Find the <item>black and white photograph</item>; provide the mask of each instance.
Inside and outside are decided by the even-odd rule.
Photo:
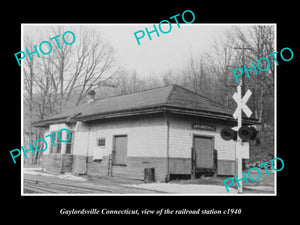
[[[25,151],[21,156],[23,195],[84,195],[88,194],[97,195],[154,195],[276,195],[276,173],[285,167],[282,159],[276,159],[275,112],[276,57],[268,56],[276,51],[276,24],[173,24],[165,22],[159,25],[147,24],[76,24],[72,25],[64,24],[22,24],[23,47],[26,51],[22,60],[23,85],[23,147]],[[241,70],[245,73],[237,76]],[[242,68],[235,73],[235,68]]]
[[[292,6],[282,3],[275,12],[269,4],[248,2],[246,7],[241,4],[226,3],[200,4],[194,7],[173,4],[166,6],[139,2],[134,8],[114,2],[115,6],[111,7],[101,2],[69,2],[66,9],[63,3],[54,3],[45,7],[40,4],[39,11],[34,11],[33,2],[26,7],[18,6],[23,13],[9,11],[8,16],[2,20],[7,28],[3,43],[2,108],[3,141],[2,184],[5,188],[4,217],[22,219],[21,223],[79,223],[80,219],[85,223],[113,223],[115,219],[124,223],[133,221],[150,222],[150,217],[163,223],[161,219],[201,223],[222,219],[221,223],[236,222],[271,223],[283,218],[292,219],[298,208],[291,203],[297,200],[298,119],[297,98],[297,68],[296,25],[293,19]],[[146,8],[151,4],[155,9]]]

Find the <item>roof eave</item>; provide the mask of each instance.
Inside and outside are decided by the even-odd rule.
[[[46,127],[52,124],[57,123],[55,124],[59,123],[63,123],[66,122],[67,117],[63,117],[61,118],[52,118],[41,120],[34,122],[31,123],[32,126],[37,127]]]
[[[167,109],[174,113],[181,114],[197,116],[216,119],[222,120],[235,122],[237,120],[232,117],[232,114],[228,113],[218,113],[214,112],[204,111],[189,109],[181,109],[177,107],[175,108],[171,108]],[[258,120],[259,119],[251,118],[247,118],[243,117],[243,123],[249,125],[256,125],[260,124]]]
[[[33,126],[38,127],[45,127],[55,123],[75,122],[80,121],[86,122],[89,121],[112,118],[122,117],[138,115],[146,114],[150,114],[162,112],[166,110],[173,113],[189,115],[198,116],[223,120],[228,121],[236,121],[232,116],[232,114],[228,113],[213,112],[201,110],[197,110],[193,109],[167,105],[160,105],[160,106],[141,108],[137,108],[129,110],[118,111],[114,112],[107,112],[100,114],[87,115],[83,116],[69,117],[65,117],[49,119],[39,121],[32,123]],[[243,118],[243,121],[245,124],[254,125],[260,124],[257,119],[249,118]]]

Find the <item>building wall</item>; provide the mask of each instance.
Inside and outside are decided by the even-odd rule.
[[[231,160],[235,159],[235,142],[231,140],[232,141],[226,141],[221,138],[220,133],[221,129],[225,126],[218,122],[206,121],[202,119],[190,117],[181,117],[173,115],[169,116],[170,122],[170,157],[176,157],[191,158],[191,149],[193,145],[193,135],[213,136],[215,141],[215,148],[218,152],[219,159],[226,160]],[[192,123],[203,123],[207,124],[216,125],[216,131],[202,130],[192,129]]]
[[[72,155],[49,154],[49,151],[45,151],[42,161],[46,169],[56,172],[72,172],[76,174],[89,174],[97,176],[107,176],[109,173],[109,157],[112,153],[113,149],[113,139],[115,135],[127,135],[128,139],[127,154],[127,166],[113,166],[112,171],[113,176],[120,176],[129,177],[135,179],[144,179],[144,168],[155,168],[155,180],[164,182],[169,170],[171,174],[191,174],[191,149],[193,145],[193,135],[200,135],[213,136],[215,141],[214,146],[218,154],[218,175],[233,175],[235,168],[235,145],[233,141],[224,141],[220,135],[220,131],[225,124],[219,121],[206,120],[195,117],[188,116],[168,115],[169,125],[169,160],[167,160],[167,134],[168,130],[166,120],[162,114],[158,115],[147,115],[123,118],[110,119],[94,122],[78,122],[72,126],[64,124],[51,125],[49,129],[46,131],[46,135],[64,128],[74,131],[73,138]],[[202,123],[216,125],[216,131],[198,130],[192,128],[192,123]],[[97,138],[105,138],[105,146],[101,147],[97,146]]]
[[[84,174],[86,173],[99,176],[104,176],[108,174],[109,155],[112,153],[113,147],[113,140],[115,135],[127,135],[128,139],[127,154],[127,166],[113,166],[113,176],[124,176],[136,179],[144,179],[144,169],[150,167],[154,167],[156,172],[156,180],[164,180],[167,172],[166,157],[166,152],[167,140],[166,142],[167,128],[166,123],[162,115],[156,115],[149,116],[145,115],[128,118],[118,119],[111,119],[87,124],[85,123],[81,123],[77,124],[73,150],[73,172],[79,174]],[[101,147],[97,146],[97,138],[105,138],[105,147]]]
[[[66,155],[65,152],[66,143],[62,142],[61,153],[61,154],[54,153],[50,153],[50,149],[53,144],[50,137],[48,137],[44,139],[46,140],[48,145],[48,149],[44,152],[41,158],[41,163],[46,170],[53,173],[70,172],[72,172],[73,157],[72,153],[71,155]],[[61,128],[66,128],[71,131],[74,130],[74,126],[72,126],[64,124],[53,124],[55,125],[50,125],[49,128],[45,129],[45,136],[46,136],[54,132],[58,132]],[[64,140],[66,139],[62,137],[63,141]]]
[[[168,116],[170,123],[170,154],[171,160],[173,157],[173,162],[170,163],[170,172],[176,174],[189,174],[191,171],[191,158],[193,143],[193,136],[196,135],[210,136],[214,137],[214,148],[217,152],[218,162],[218,175],[233,175],[235,171],[234,162],[235,164],[235,142],[231,140],[232,141],[226,141],[221,138],[220,133],[221,129],[225,126],[228,126],[228,123],[217,121],[210,120],[197,117],[187,116],[181,115],[181,116],[172,114]],[[201,123],[205,124],[216,125],[216,131],[192,129],[192,123]]]
[[[127,155],[131,157],[166,157],[166,124],[162,116],[144,116],[142,117],[135,117],[124,119],[112,119],[89,124],[81,124],[76,130],[75,144],[74,146],[73,153],[77,155],[84,155],[93,156],[95,151],[99,150],[97,147],[97,138],[106,138],[106,146],[101,148],[104,157],[112,153],[113,137],[115,135],[128,135],[128,144]]]

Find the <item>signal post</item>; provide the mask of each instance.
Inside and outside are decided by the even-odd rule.
[[[249,158],[249,140],[253,140],[256,138],[257,132],[254,127],[242,126],[242,110],[248,118],[252,115],[252,112],[246,104],[252,94],[252,93],[249,89],[242,98],[241,89],[241,82],[237,87],[237,92],[233,94],[233,98],[237,104],[237,108],[233,114],[233,118],[237,120],[237,126],[232,128],[224,127],[221,131],[221,137],[225,140],[235,140],[236,142],[235,156],[236,160],[236,172],[234,172],[238,175],[234,177],[237,179],[238,189],[238,193],[243,193],[243,183],[238,182],[244,179],[243,177],[242,164],[242,158]]]
[[[241,82],[237,87],[237,91],[238,92],[234,93],[233,98],[236,102],[237,103],[237,107],[234,113],[233,112],[233,117],[236,119],[238,123],[236,129],[239,130],[242,126],[242,112],[243,110],[248,118],[252,115],[252,111],[250,110],[246,104],[252,94],[253,93],[249,90],[248,89],[246,93],[243,98],[242,96],[241,89]],[[242,172],[242,147],[243,143],[240,137],[240,135],[237,135],[236,148],[236,160],[238,180],[241,180],[243,175]],[[238,193],[242,193],[243,191],[243,184],[241,181],[241,183],[238,187]]]

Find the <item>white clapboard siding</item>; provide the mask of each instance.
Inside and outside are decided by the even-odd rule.
[[[95,160],[99,160],[103,159],[103,151],[99,146],[95,146],[94,148],[93,155],[93,159]]]
[[[105,138],[105,147],[101,147],[103,150],[103,155],[107,156],[107,155],[111,154],[113,147],[113,137],[119,135],[127,135],[128,139],[127,154],[128,157],[166,157],[166,146],[167,127],[165,122],[163,118],[159,118],[141,119],[138,120],[137,119],[126,119],[118,120],[106,122],[105,121],[93,124],[89,131],[80,132],[76,135],[76,139],[74,149],[74,154],[85,154],[88,149],[88,155],[93,156],[94,148],[97,144],[97,138]],[[87,145],[87,139],[89,143],[87,147]]]
[[[220,135],[220,131],[222,127],[217,125],[216,131],[200,130],[192,129],[191,125],[191,121],[178,120],[173,117],[170,122],[170,157],[181,158],[191,158],[191,149],[193,146],[193,135],[197,135],[212,136],[214,137],[214,147],[218,152],[218,160],[235,160],[235,141],[224,141]]]

